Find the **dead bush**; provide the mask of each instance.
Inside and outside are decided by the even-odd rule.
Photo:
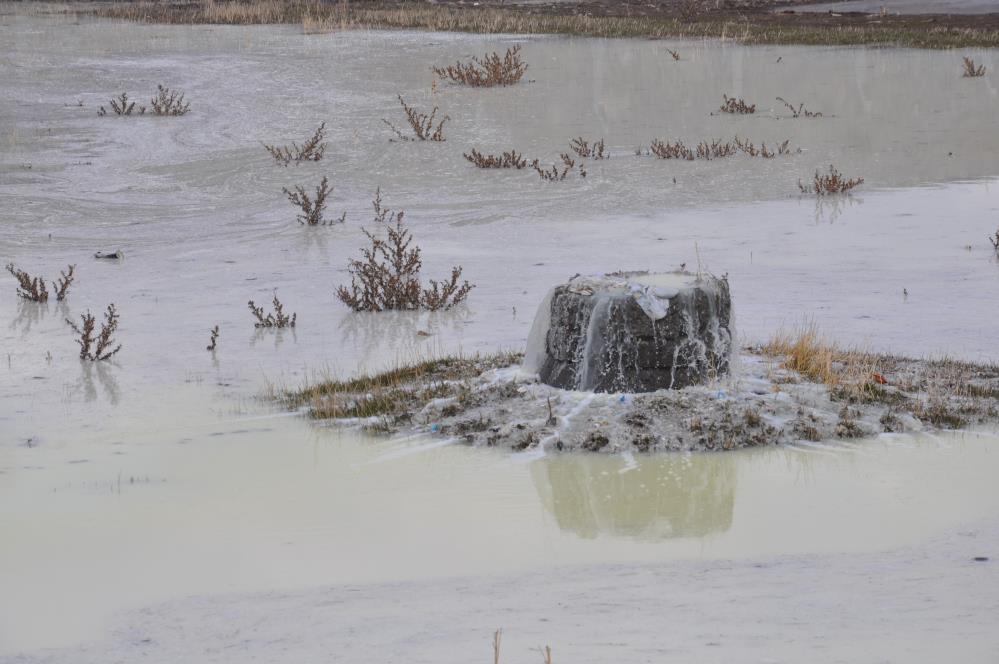
[[[570,144],[571,149],[579,156],[583,158],[600,159],[604,159],[608,157],[604,152],[604,139],[594,141],[592,145],[581,137],[573,138]]]
[[[547,181],[563,181],[571,170],[575,167],[575,160],[570,157],[567,153],[562,153],[560,156],[562,163],[561,171],[558,163],[555,163],[550,170],[541,167],[538,159],[533,160],[531,164],[532,168],[536,171],[541,179]],[[586,173],[584,168],[580,164],[580,173],[584,178]]]
[[[153,114],[159,116],[179,116],[184,115],[189,111],[190,103],[184,103],[184,93],[177,91],[172,91],[168,88],[161,85],[157,85],[157,95],[151,101],[151,106]]]
[[[207,350],[213,352],[217,349],[217,340],[219,336],[219,326],[215,325],[210,331],[210,342],[206,349]]]
[[[793,118],[799,118],[802,114],[807,118],[822,117],[822,112],[812,112],[804,108],[803,102],[799,104],[797,108],[796,108],[781,97],[777,97],[776,100],[781,102],[784,106],[790,110]]]
[[[117,97],[112,98],[109,103],[113,113],[120,116],[143,115],[146,109],[144,106],[140,106],[136,112],[134,100],[130,102],[126,91]],[[102,104],[97,112],[99,116],[105,116],[109,113]]]
[[[756,104],[751,105],[747,104],[742,98],[730,98],[723,94],[723,103],[719,109],[723,112],[734,114],[754,114],[756,109]]]
[[[121,345],[116,343],[113,337],[118,325],[119,318],[114,304],[109,304],[104,314],[104,318],[99,335],[95,339],[96,320],[89,310],[81,316],[81,322],[79,326],[69,318],[65,320],[78,337],[77,342],[80,347],[80,359],[92,361],[105,361],[120,351]]]
[[[325,121],[316,130],[311,137],[300,146],[294,142],[290,146],[277,146],[264,144],[265,148],[278,163],[287,166],[293,162],[297,164],[304,161],[318,161],[322,159],[327,145],[325,141]]]
[[[474,148],[469,152],[462,155],[469,161],[479,168],[511,168],[522,169],[528,165],[527,160],[519,153],[515,150],[504,152],[499,156],[491,155],[485,155]]]
[[[750,140],[743,140],[736,136],[734,140],[737,148],[746,154],[753,157],[760,157],[770,159],[779,156],[785,156],[793,153],[789,146],[789,140],[786,140],[776,145],[776,151],[769,151],[764,141],[758,149]]]
[[[963,57],[963,77],[979,77],[984,76],[986,69],[984,65],[980,65],[976,66],[974,60],[968,57]]]
[[[294,192],[284,187],[283,191],[292,204],[296,206],[302,211],[296,218],[301,224],[310,226],[331,225],[345,222],[346,212],[342,214],[340,218],[333,220],[326,220],[323,215],[326,205],[326,199],[332,193],[333,189],[328,183],[328,179],[325,175],[316,189],[314,197],[310,197],[301,186],[296,186]]]
[[[257,307],[252,299],[248,303],[248,307],[257,322],[253,325],[257,328],[294,328],[297,321],[297,314],[293,312],[290,317],[283,313],[283,306],[275,293],[272,302],[274,313],[265,313],[262,307]],[[212,345],[208,350],[214,350],[214,344],[217,337],[217,329],[212,338]]]
[[[994,235],[988,238],[993,247],[997,257],[999,257],[999,229],[997,229]]]
[[[486,55],[481,59],[473,57],[471,63],[465,64],[458,62],[454,65],[444,68],[434,67],[433,72],[442,79],[448,79],[456,83],[476,87],[508,86],[519,82],[528,67],[520,58],[520,45],[508,49],[502,58],[495,52]]]
[[[815,174],[812,185],[805,185],[799,180],[798,184],[799,188],[802,193],[813,193],[819,196],[848,192],[855,187],[864,182],[863,178],[850,179],[844,178],[842,174],[837,171],[834,166],[830,165],[828,175],[823,175],[817,170]]]
[[[701,159],[708,160],[716,158],[722,158],[734,155],[737,151],[737,147],[733,144],[729,142],[723,142],[720,140],[713,140],[709,142],[705,141],[700,142],[695,150],[696,158]]]
[[[38,302],[46,302],[49,297],[49,292],[42,277],[32,277],[26,272],[15,267],[13,263],[8,263],[6,269],[18,282],[17,295],[23,299]],[[61,278],[51,284],[58,301],[63,301],[67,295],[70,286],[74,280],[75,265],[69,265],[65,271],[61,271]]]
[[[429,116],[419,112],[405,103],[404,99],[398,94],[398,99],[403,108],[412,131],[416,138],[402,134],[387,118],[382,120],[401,140],[410,141],[415,140],[441,142],[445,140],[442,129],[445,122],[450,119],[446,114],[435,127],[434,120],[439,109],[435,105]]]
[[[403,221],[404,213],[392,211],[382,206],[379,189],[373,202],[376,226],[384,227],[373,231],[362,229],[371,244],[362,249],[363,260],[350,260],[348,267],[351,278],[350,287],[339,285],[336,294],[341,301],[355,311],[414,310],[447,310],[464,301],[473,286],[467,281],[460,281],[462,270],[460,266],[453,267],[450,278],[445,281],[430,280],[429,288],[422,287],[420,276],[422,264],[420,247],[413,245],[413,237]]]

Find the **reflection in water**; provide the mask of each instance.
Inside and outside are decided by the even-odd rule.
[[[274,340],[274,348],[278,348],[284,341],[286,331],[291,337],[293,342],[297,344],[297,336],[295,327],[281,328],[256,327],[249,343],[250,347],[254,348],[259,341],[268,336],[272,336]],[[211,357],[215,358],[214,351]]]
[[[113,405],[117,405],[120,397],[120,390],[116,379],[112,373],[108,362],[94,362],[81,360],[81,378],[80,385],[86,402],[94,402],[97,397],[97,384],[99,384],[109,402]]]
[[[532,476],[543,505],[554,517],[559,527],[585,538],[595,538],[599,535],[624,536],[650,540],[684,537],[698,537],[727,531],[731,527],[736,487],[736,462],[741,454],[662,455],[626,457],[584,454],[547,457],[532,464]]]
[[[426,355],[420,340],[425,341],[444,331],[459,335],[470,315],[467,307],[461,306],[451,310],[425,313],[410,311],[354,312],[344,317],[339,324],[343,345],[357,345],[361,359],[360,366],[365,366],[374,358],[384,357],[386,347],[398,348],[400,358],[409,359]]]
[[[827,221],[831,224],[836,222],[841,216],[847,207],[863,204],[863,199],[855,197],[854,195],[835,195],[833,196],[815,196],[815,211],[814,216],[816,225],[817,224]]]
[[[18,331],[23,338],[30,333],[33,326],[45,319],[49,312],[49,302],[36,302],[23,299],[18,300],[17,315],[11,320],[10,329]],[[58,316],[65,319],[69,316],[68,309],[65,302],[56,302],[55,308]]]

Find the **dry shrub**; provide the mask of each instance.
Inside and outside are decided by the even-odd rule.
[[[398,99],[404,110],[409,124],[416,139],[402,134],[387,118],[382,120],[401,140],[408,141],[415,140],[441,142],[445,140],[442,130],[444,123],[450,119],[446,114],[435,127],[434,122],[438,107],[434,106],[430,115],[420,113],[405,103],[404,99],[398,94]]]
[[[963,57],[963,77],[979,77],[984,76],[986,69],[984,65],[980,65],[976,66],[974,60],[968,57]]]
[[[734,155],[737,151],[737,147],[733,144],[729,142],[723,142],[720,140],[714,140],[710,142],[703,141],[699,143],[696,149],[696,158],[708,160],[715,158],[722,158]]]
[[[297,164],[303,161],[318,161],[322,159],[327,145],[325,141],[325,121],[316,130],[311,137],[300,146],[294,142],[289,146],[282,147],[264,144],[265,148],[277,162],[286,166],[293,162]]]
[[[17,295],[23,299],[38,302],[46,302],[49,297],[49,292],[42,277],[32,277],[24,271],[16,268],[13,263],[6,264],[6,270],[16,278],[18,282]],[[69,265],[66,271],[61,271],[61,278],[51,284],[58,301],[63,301],[68,294],[68,290],[74,279],[75,265]]]
[[[491,155],[485,155],[474,148],[468,153],[462,153],[465,158],[479,168],[511,168],[522,169],[528,165],[527,161],[523,156],[515,150],[504,152],[499,156]]]
[[[993,247],[998,258],[999,256],[999,229],[997,229],[994,235],[988,238]]]
[[[179,116],[184,115],[189,111],[190,103],[184,103],[184,93],[177,91],[172,91],[168,88],[162,85],[157,85],[157,96],[151,99],[151,106],[153,114],[159,116]]]
[[[764,141],[758,149],[750,140],[743,140],[738,137],[734,137],[735,144],[738,149],[752,157],[760,157],[770,159],[780,155],[785,156],[793,153],[789,146],[789,139],[777,144],[775,152],[768,149]]]
[[[666,48],[667,52],[670,54],[674,61],[678,61],[680,60],[680,56],[678,52],[678,51],[672,49]]]
[[[293,313],[290,317],[283,313],[283,306],[275,293],[272,302],[274,313],[265,313],[262,307],[257,307],[252,299],[248,303],[248,307],[257,322],[253,325],[257,328],[294,328],[297,321],[297,313]],[[217,325],[216,330],[213,334],[212,345],[208,350],[214,350],[214,343],[217,336]]]
[[[756,104],[751,105],[747,104],[742,98],[730,98],[723,94],[723,103],[719,109],[723,112],[737,114],[754,114],[756,109]]]
[[[143,115],[146,110],[144,106],[140,106],[136,112],[135,107],[135,101],[129,101],[129,99],[126,91],[117,97],[112,98],[109,103],[114,114],[120,116]],[[100,117],[106,116],[108,112],[102,104],[97,112]]]
[[[347,268],[352,277],[350,287],[339,285],[336,294],[341,301],[355,311],[412,310],[447,310],[465,300],[473,286],[467,281],[459,282],[462,272],[461,266],[453,266],[450,278],[445,281],[430,280],[429,288],[423,288],[419,277],[422,263],[420,246],[412,245],[413,237],[403,221],[404,211],[395,212],[383,207],[379,188],[373,202],[376,225],[384,228],[384,232],[362,229],[371,245],[362,249],[363,260],[351,260]]]
[[[799,104],[797,108],[782,98],[777,96],[776,100],[781,102],[784,106],[790,110],[793,118],[799,118],[802,114],[807,118],[822,117],[822,112],[811,112],[804,108],[803,102]]]
[[[481,59],[473,57],[471,63],[465,64],[458,62],[454,65],[444,68],[434,67],[433,72],[442,79],[449,79],[453,82],[474,87],[508,86],[518,83],[529,66],[522,62],[519,54],[521,46],[517,45],[508,49],[502,58],[495,52],[486,55]]]
[[[845,193],[864,182],[864,178],[848,179],[845,178],[830,164],[828,175],[823,175],[816,171],[812,185],[805,185],[799,180],[798,184],[799,188],[802,193],[813,193],[819,196],[841,193]]]
[[[79,326],[70,319],[65,320],[78,337],[77,342],[80,347],[80,359],[92,361],[103,361],[118,353],[122,346],[116,343],[113,337],[118,325],[119,318],[114,304],[109,304],[105,312],[100,334],[95,338],[96,319],[89,311],[81,315],[81,325]]]
[[[332,193],[333,189],[328,183],[328,179],[325,175],[316,189],[314,197],[310,197],[301,186],[296,186],[294,192],[284,187],[283,191],[291,203],[301,209],[301,213],[296,218],[301,224],[310,226],[329,225],[345,222],[346,211],[337,220],[326,220],[323,215],[326,205],[326,199]]]
[[[686,147],[681,141],[671,142],[664,142],[658,139],[654,139],[651,144],[651,152],[657,157],[661,159],[678,159],[691,160],[695,159],[694,151]]]
[[[214,352],[217,347],[217,340],[219,336],[219,326],[216,324],[210,331],[210,342],[206,349],[206,350]]]
[[[581,137],[573,138],[570,144],[571,149],[579,156],[583,158],[602,159],[608,158],[604,151],[604,139],[594,141],[592,145]]]
[[[575,160],[570,157],[567,153],[561,153],[560,156],[562,163],[561,171],[558,163],[555,163],[550,170],[542,168],[539,163],[539,160],[535,159],[531,164],[532,168],[536,171],[541,179],[547,181],[563,181],[571,170],[575,167]],[[580,165],[580,174],[585,178],[586,172],[582,165]]]

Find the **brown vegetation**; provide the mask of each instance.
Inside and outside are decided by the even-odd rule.
[[[459,266],[453,267],[450,278],[444,281],[431,280],[428,289],[422,286],[420,279],[422,263],[420,246],[412,245],[413,238],[403,222],[404,212],[394,212],[382,206],[379,189],[373,202],[376,225],[384,227],[384,231],[362,229],[371,245],[362,249],[363,260],[350,260],[348,267],[351,278],[350,288],[340,285],[335,293],[341,301],[355,311],[412,310],[447,310],[464,301],[473,286],[467,281],[459,282],[463,269]]]
[[[474,148],[469,152],[462,155],[469,161],[479,168],[511,168],[522,169],[528,165],[527,160],[519,153],[515,150],[504,152],[499,156],[491,155],[485,155]]]
[[[672,49],[666,48],[667,52],[670,54],[674,61],[678,61],[680,60],[680,56],[678,52],[678,51]]]
[[[785,156],[793,153],[789,146],[789,140],[786,140],[781,143],[776,144],[776,151],[769,151],[764,141],[758,149],[750,140],[744,140],[734,137],[735,144],[738,149],[752,157],[760,157],[769,159],[778,156]]]
[[[184,103],[184,93],[177,91],[173,91],[161,85],[158,85],[157,96],[151,99],[151,106],[153,114],[159,116],[180,116],[185,114],[189,111],[190,103]]]
[[[265,148],[277,162],[286,166],[293,162],[298,163],[305,161],[318,161],[322,159],[327,145],[325,141],[325,121],[316,130],[311,137],[300,146],[293,142],[290,147],[286,146],[282,147],[264,144]]]
[[[49,297],[49,292],[42,277],[32,277],[26,272],[15,267],[13,263],[9,263],[5,269],[18,280],[17,295],[23,299],[38,302],[46,302]],[[74,280],[75,265],[69,265],[66,271],[61,271],[61,278],[51,284],[58,301],[63,301],[67,295],[70,286]]]
[[[257,321],[254,325],[257,328],[279,328],[295,327],[297,319],[297,314],[293,312],[290,317],[283,313],[283,306],[275,293],[272,301],[274,312],[265,314],[262,307],[257,307],[252,299],[248,303],[248,307]],[[218,334],[213,334],[213,345],[215,338]],[[211,347],[208,349],[212,350],[215,348]]]
[[[435,127],[434,120],[439,109],[436,105],[429,116],[418,112],[413,108],[406,104],[402,96],[398,94],[398,99],[404,110],[409,124],[416,139],[402,134],[387,118],[383,120],[401,140],[408,141],[415,140],[441,142],[445,140],[442,129],[445,122],[450,119],[446,114]]]
[[[802,114],[807,118],[822,117],[822,112],[812,112],[804,108],[803,102],[799,104],[797,108],[782,98],[777,96],[776,100],[781,102],[784,106],[790,110],[793,118],[799,118]]]
[[[963,77],[979,77],[984,76],[986,69],[984,65],[980,65],[976,66],[974,60],[968,57],[963,57]]]
[[[689,149],[681,141],[671,142],[664,142],[658,139],[654,139],[650,147],[652,154],[661,159],[678,159],[691,160],[695,159],[694,151]]]
[[[802,193],[813,193],[819,196],[848,192],[855,187],[864,182],[864,178],[847,179],[830,164],[828,175],[823,175],[817,170],[815,174],[812,185],[805,185],[799,180],[798,184],[799,188]]]
[[[993,247],[998,258],[999,256],[999,229],[997,229],[994,235],[988,238]]]
[[[734,114],[754,114],[756,109],[756,104],[748,105],[743,99],[731,98],[727,97],[727,95],[723,95],[723,103],[719,109],[723,112]]]
[[[561,153],[562,168],[560,171],[558,163],[555,163],[550,170],[541,167],[537,158],[531,164],[532,168],[536,171],[541,179],[547,181],[563,181],[571,170],[575,167],[575,160],[570,157],[567,153]],[[580,167],[580,173],[584,178],[586,173],[581,164]]]
[[[70,319],[65,320],[78,337],[77,342],[80,347],[80,359],[92,361],[103,361],[118,353],[122,346],[116,343],[113,337],[114,333],[117,329],[119,318],[114,304],[109,304],[105,312],[100,333],[95,339],[94,335],[96,324],[95,317],[88,311],[81,315],[81,325],[79,326]]]
[[[578,137],[571,140],[570,147],[576,154],[583,158],[602,159],[609,158],[604,152],[604,139],[594,141],[592,145],[581,137]]]
[[[516,45],[507,50],[502,58],[495,52],[486,55],[481,59],[473,57],[472,62],[465,64],[459,62],[454,65],[445,68],[433,67],[434,73],[442,79],[449,79],[453,82],[474,87],[508,86],[518,83],[529,66],[522,62],[519,54],[520,46]]]
[[[323,215],[326,205],[326,198],[332,193],[333,189],[328,183],[328,179],[325,175],[321,182],[316,188],[315,195],[311,199],[301,186],[296,186],[294,192],[284,187],[283,191],[291,203],[301,209],[301,213],[296,218],[301,224],[310,226],[327,225],[332,225],[336,223],[345,223],[346,211],[337,220],[326,220]]]

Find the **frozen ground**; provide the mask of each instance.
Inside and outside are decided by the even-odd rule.
[[[113,654],[132,661],[156,638],[155,658],[194,661],[277,659],[276,644],[215,651],[274,611],[273,597],[241,593],[301,588],[272,629],[323,645],[314,656],[392,642],[392,657],[441,661],[487,655],[490,630],[507,626],[512,649],[547,641],[581,661],[614,651],[654,658],[668,627],[624,620],[599,649],[587,638],[614,607],[694,596],[704,611],[662,618],[684,627],[679,660],[713,657],[700,615],[784,615],[835,658],[849,659],[879,634],[858,617],[877,614],[912,643],[927,643],[934,623],[943,645],[961,637],[964,661],[987,661],[995,643],[982,581],[958,535],[933,546],[923,542],[982,524],[973,554],[998,547],[994,437],[865,441],[848,449],[812,447],[720,457],[613,457],[604,461],[517,458],[414,441],[388,442],[318,430],[256,402],[269,383],[296,384],[325,367],[344,375],[439,351],[491,351],[522,346],[538,302],[549,286],[583,270],[670,269],[702,259],[716,273],[728,273],[743,341],[757,340],[808,315],[837,340],[911,355],[948,354],[977,361],[999,360],[999,268],[985,239],[999,224],[997,92],[993,78],[963,79],[954,53],[874,49],[749,48],[727,44],[488,37],[387,32],[303,36],[297,28],[121,25],[0,14],[0,225],[0,260],[50,276],[76,262],[78,278],[66,304],[18,304],[9,274],[0,284],[0,656],[73,662]],[[332,299],[346,262],[359,249],[373,191],[380,185],[388,205],[405,209],[431,274],[460,262],[476,287],[466,309],[446,315],[353,315]],[[441,145],[389,143],[382,117],[402,122],[396,92],[425,110],[432,102],[429,66],[503,47],[522,41],[532,83],[500,91],[437,87],[436,103],[452,117]],[[613,158],[588,164],[588,178],[543,184],[531,173],[478,172],[460,156],[472,146],[552,159],[577,135],[605,138]],[[768,143],[786,138],[804,151],[787,159],[669,163],[632,154],[655,137],[694,141],[737,134]],[[122,353],[107,367],[81,367],[63,318],[114,301],[122,314]],[[143,99],[159,84],[181,87],[193,106],[183,118],[97,118],[96,108],[121,90]],[[337,185],[331,209],[348,211],[347,225],[330,229],[301,228],[280,187],[315,184],[324,173]],[[317,585],[390,582],[350,593],[366,599],[343,610],[369,616],[363,638],[351,639],[333,617],[305,633],[314,605],[340,593]],[[332,133],[326,161],[287,169],[273,165],[259,143],[300,141],[324,119]],[[868,182],[850,199],[821,204],[798,196],[796,182],[830,163]],[[274,288],[300,321],[292,333],[256,332],[244,303],[269,299]],[[570,619],[545,623],[522,609],[529,595],[558,602],[584,575],[588,601],[572,598]],[[462,615],[461,600],[436,602],[456,584],[429,579],[459,573],[499,618]],[[383,597],[403,598],[402,589],[417,589],[442,616],[400,623]],[[168,617],[210,632],[175,630],[172,637],[109,629]],[[757,102],[763,111],[747,118],[712,115],[724,93]],[[725,647],[792,649],[795,644],[749,628]],[[794,121],[772,100],[779,95],[827,116]],[[722,498],[709,510],[681,499],[720,482]],[[830,628],[822,598],[840,597],[843,620]],[[606,587],[572,567],[609,564]],[[865,603],[877,587],[893,598],[886,612]],[[843,588],[842,575],[866,581],[855,603]],[[784,601],[809,580],[817,600],[798,592],[801,614]],[[94,250],[125,250],[120,263],[93,261]],[[203,349],[216,322],[222,334],[214,357]],[[181,596],[195,596],[144,614],[135,609]],[[819,554],[764,568],[779,555]],[[994,52],[968,54],[995,70]],[[600,482],[622,477],[614,491]]]

